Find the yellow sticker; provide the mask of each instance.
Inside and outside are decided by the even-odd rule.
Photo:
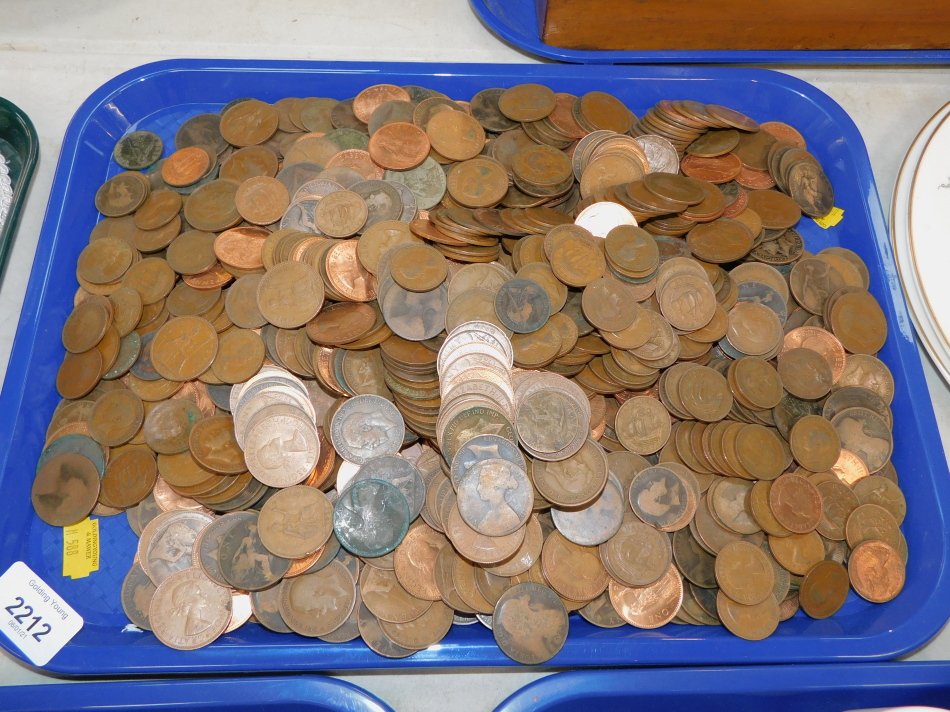
[[[87,518],[74,526],[63,527],[63,576],[69,576],[74,579],[85,577],[99,568],[99,527],[97,519]]]
[[[843,219],[844,212],[845,211],[835,206],[828,214],[820,218],[813,218],[818,225],[824,229],[827,229],[836,225]]]

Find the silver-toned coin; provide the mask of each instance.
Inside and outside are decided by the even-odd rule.
[[[435,337],[445,329],[446,317],[448,306],[448,287],[443,283],[430,292],[411,292],[394,283],[384,288],[380,285],[379,303],[389,328],[400,337],[412,341],[422,341]]]
[[[625,497],[619,481],[608,473],[608,483],[597,499],[583,509],[571,511],[552,508],[551,513],[555,526],[569,540],[583,546],[594,546],[604,543],[617,533],[623,521],[625,506]]]
[[[330,438],[336,450],[345,460],[361,465],[376,457],[396,454],[402,446],[405,433],[405,424],[401,414],[391,402],[379,396],[371,395],[361,395],[349,399],[343,403],[334,415],[331,423]]]
[[[363,231],[377,223],[386,220],[399,220],[403,212],[403,202],[399,192],[391,183],[381,180],[366,180],[351,186],[349,190],[361,196],[367,204],[368,216],[362,228]]]
[[[138,563],[134,563],[123,581],[121,592],[121,600],[123,609],[126,615],[133,624],[143,630],[151,630],[149,619],[149,606],[156,589],[155,585]]]
[[[458,507],[463,520],[476,531],[487,536],[498,537],[510,534],[525,524],[531,515],[534,502],[533,488],[525,470],[507,459],[493,458],[477,461],[467,469],[461,479],[458,489]]]
[[[629,500],[635,514],[644,522],[658,528],[670,526],[679,520],[687,512],[689,496],[686,483],[673,471],[663,466],[654,466],[641,471],[634,479],[629,490]]]
[[[679,174],[679,157],[676,149],[668,140],[657,135],[649,134],[635,138],[647,157],[650,173],[658,172],[675,174]]]
[[[392,187],[394,187],[400,195],[403,205],[401,216],[399,220],[407,223],[415,219],[417,212],[417,201],[415,195],[408,186],[403,183],[396,181],[388,181]]]
[[[292,202],[303,199],[318,199],[337,191],[345,190],[344,186],[337,182],[332,180],[321,178],[316,178],[305,183],[301,186],[292,197]]]
[[[146,550],[144,568],[155,585],[159,585],[172,574],[191,567],[194,546],[199,534],[213,521],[213,517],[205,513],[181,510],[164,519],[155,531]]]
[[[419,471],[414,464],[404,458],[397,456],[385,456],[371,459],[363,465],[350,483],[345,489],[352,486],[356,483],[370,479],[381,480],[396,486],[405,497],[409,505],[410,513],[410,520],[413,521],[419,516],[425,501],[426,492],[425,483]]]
[[[223,586],[231,586],[221,573],[219,562],[219,551],[222,539],[230,530],[240,522],[255,518],[254,513],[245,511],[229,513],[217,518],[201,532],[193,550],[192,565],[200,567],[209,578],[216,583]]]
[[[444,195],[447,187],[447,180],[446,175],[439,163],[430,156],[417,167],[407,171],[393,171],[387,170],[384,175],[385,181],[404,183],[415,195],[418,210],[429,210],[438,204]]]
[[[501,459],[506,460],[518,466],[523,471],[527,472],[527,463],[524,457],[516,445],[510,441],[497,435],[482,434],[474,437],[463,443],[456,454],[451,464],[451,477],[454,487],[458,489],[465,474],[474,464],[483,460],[494,459]]]
[[[290,229],[322,235],[315,221],[315,210],[321,199],[311,197],[307,197],[291,202],[280,221],[280,229]]]

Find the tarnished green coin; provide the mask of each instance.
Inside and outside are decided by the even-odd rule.
[[[380,557],[395,549],[406,535],[410,521],[409,503],[399,489],[390,483],[374,479],[368,479],[353,484],[341,494],[334,508],[334,531],[342,546],[353,554],[363,557]]]
[[[113,153],[113,157],[120,166],[129,170],[139,170],[147,168],[161,158],[164,148],[162,140],[157,134],[149,131],[136,131],[122,137],[115,146]]]

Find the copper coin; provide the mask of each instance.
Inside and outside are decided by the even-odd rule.
[[[521,583],[512,587],[502,595],[495,607],[492,621],[494,637],[501,650],[512,659],[525,664],[538,664],[548,661],[558,653],[566,641],[568,633],[568,615],[563,603],[551,589],[535,583]]]
[[[389,170],[405,171],[414,168],[422,163],[429,154],[429,139],[425,131],[411,123],[397,122],[382,126],[373,133],[370,139],[368,149],[374,161],[379,165]]]
[[[290,203],[290,197],[284,184],[275,178],[267,176],[259,176],[250,178],[242,183],[235,195],[235,204],[242,217],[249,222],[259,225],[267,225],[280,220]]]
[[[62,331],[62,342],[67,351],[74,354],[78,354],[89,350],[96,346],[109,328],[111,319],[110,309],[101,302],[89,300],[82,303],[76,307],[67,319]],[[103,297],[96,297],[97,301]]]
[[[779,621],[779,605],[774,596],[769,596],[762,602],[753,606],[745,606],[734,601],[720,590],[717,595],[716,606],[718,617],[724,626],[736,636],[753,641],[762,640],[770,636],[777,628]]]
[[[230,590],[211,581],[200,569],[193,567],[172,574],[160,585],[153,595],[149,609],[149,622],[157,638],[167,646],[180,650],[192,650],[208,645],[225,632],[231,620],[232,596]]]
[[[833,384],[833,374],[830,366],[820,353],[806,348],[794,348],[780,353],[779,360],[778,373],[787,391],[799,398],[810,400],[821,398],[829,393]]]
[[[746,541],[737,541],[727,545],[720,550],[715,563],[716,578],[721,590],[733,600],[743,605],[756,605],[772,595],[775,582],[775,578],[772,566],[767,556],[760,548]]]
[[[368,124],[372,115],[378,107],[389,101],[410,101],[411,97],[406,90],[398,86],[389,84],[379,84],[368,87],[360,92],[353,100],[353,112],[362,124]]]
[[[229,415],[220,415],[205,419],[194,426],[189,437],[189,444],[192,455],[201,465],[210,471],[225,474],[240,474],[247,470],[243,452],[238,445],[234,435],[233,418]]]
[[[53,526],[64,527],[78,523],[88,516],[95,506],[99,496],[100,482],[98,469],[87,457],[73,453],[65,453],[52,458],[40,467],[33,482],[31,496],[33,507],[40,519]]]
[[[368,213],[367,205],[362,196],[351,191],[344,190],[331,193],[320,200],[314,212],[314,221],[317,227],[325,234],[331,237],[339,238],[352,236],[361,230],[367,221]]]
[[[240,147],[261,144],[271,138],[277,130],[279,121],[278,111],[266,103],[253,99],[248,99],[233,106],[221,115],[220,132],[228,143]]]
[[[822,510],[821,496],[815,486],[804,477],[794,474],[786,474],[774,481],[769,493],[769,506],[776,519],[787,529],[796,534],[805,534],[815,529],[821,520]]]
[[[609,592],[611,602],[619,615],[632,626],[643,629],[655,629],[667,624],[674,618],[682,603],[683,597],[683,585],[682,578],[675,566],[671,565],[658,581],[645,587],[637,588],[626,587],[614,581],[610,581]]]
[[[426,133],[433,149],[446,158],[456,161],[461,161],[473,158],[479,154],[484,147],[485,139],[485,131],[475,118],[466,113],[455,111],[444,111],[433,116],[429,121],[426,127]]]
[[[324,545],[332,533],[333,506],[325,494],[315,488],[299,485],[282,489],[269,499],[262,508],[258,524],[258,532],[262,543],[272,553],[283,558],[297,559],[312,553]]]
[[[844,604],[850,589],[848,571],[839,563],[832,561],[823,561],[813,567],[804,577],[799,592],[799,601],[801,607],[809,617],[819,619],[828,618],[839,610]]]
[[[126,443],[134,437],[142,425],[144,418],[144,408],[141,398],[129,390],[124,389],[111,391],[99,399],[91,411],[88,423],[91,436],[102,444],[113,447]]]
[[[307,323],[321,310],[324,298],[324,286],[320,275],[310,265],[300,262],[284,262],[267,271],[257,289],[257,301],[260,312],[271,324],[286,329],[297,328]]]
[[[789,437],[789,444],[793,455],[800,464],[807,469],[814,472],[820,472],[831,469],[838,460],[842,443],[834,426],[828,421],[817,415],[805,415],[796,422],[791,429]]]
[[[887,337],[887,321],[884,313],[874,296],[867,292],[861,291],[841,296],[836,300],[831,310],[830,321],[832,330],[841,342],[845,349],[851,353],[859,354],[874,355],[883,347]]]
[[[437,601],[442,597],[436,580],[436,562],[441,549],[448,545],[448,540],[441,534],[430,527],[423,525],[412,526],[395,551],[394,564],[396,577],[411,595],[426,600]]]
[[[164,161],[161,170],[162,179],[170,186],[178,187],[191,185],[203,177],[211,167],[211,158],[204,148],[194,146],[177,150]]]
[[[904,563],[896,549],[882,541],[868,541],[859,545],[852,551],[848,564],[849,578],[857,593],[865,599],[875,603],[883,603],[894,599],[903,588],[906,576]]]
[[[714,157],[701,157],[693,155],[688,155],[683,158],[681,164],[681,170],[685,175],[717,184],[725,183],[734,179],[738,176],[742,168],[742,164],[738,156],[732,153],[726,154]]]
[[[511,120],[520,122],[537,121],[549,115],[554,109],[557,103],[557,98],[553,91],[547,87],[536,84],[522,84],[507,89],[499,98],[498,102],[499,108],[504,115]]]

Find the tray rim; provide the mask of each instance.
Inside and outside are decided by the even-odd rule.
[[[557,47],[541,41],[535,4],[538,0],[469,0],[475,13],[493,33],[516,48],[533,55],[562,62],[588,64],[746,64],[787,65],[940,65],[950,63],[950,50],[749,50],[576,50]],[[510,1],[515,9],[511,14],[528,23],[523,32],[517,31],[504,21],[491,6]]]
[[[62,204],[53,204],[52,197],[64,195],[73,175],[71,171],[86,123],[96,110],[129,85],[178,71],[209,71],[285,72],[303,74],[356,74],[367,77],[393,74],[480,77],[532,77],[555,79],[561,74],[595,78],[690,79],[738,79],[778,85],[817,105],[840,129],[851,147],[862,206],[872,230],[883,286],[898,316],[907,320],[907,311],[890,249],[884,217],[863,138],[846,112],[826,94],[802,80],[768,69],[644,66],[622,75],[617,67],[543,64],[477,64],[226,60],[206,59],[175,59],[145,64],[127,71],[106,82],[85,100],[70,122],[61,151],[7,373],[0,399],[0,415],[19,416],[27,386],[23,376],[33,353],[36,335],[41,326],[38,309],[53,275],[52,251],[66,216]],[[828,654],[816,660],[813,654],[782,652],[773,664],[857,659],[886,660],[905,654],[929,640],[944,623],[925,620],[917,612],[892,631],[865,636],[826,636],[849,646],[849,652]],[[86,670],[82,647],[71,643],[44,668],[63,675],[81,676],[95,674],[135,675],[174,672],[259,672],[268,669],[237,656],[234,663],[223,665],[212,657],[201,663],[201,651],[153,665],[123,665],[120,646],[102,646],[114,654],[107,670]],[[935,475],[933,485],[938,495],[936,505],[943,520],[950,498],[950,480],[930,398],[923,408],[912,409],[928,469]],[[402,668],[493,667],[515,665],[492,646],[472,644],[451,653],[452,659],[411,658],[395,665]],[[898,338],[899,366],[911,385],[927,388],[912,332],[907,344],[907,335]],[[587,665],[625,665],[704,664],[703,657],[643,659],[636,650],[620,661],[592,662]],[[286,646],[288,657],[275,667],[289,671],[315,669],[307,660],[306,647]],[[950,595],[950,577],[947,570],[950,551],[945,547],[931,601]],[[337,670],[395,666],[390,662],[367,663],[356,656],[342,656]],[[8,466],[11,431],[0,431],[0,486]],[[733,653],[723,664],[754,664],[758,662],[754,645]],[[22,654],[4,637],[0,637],[0,645],[22,661]],[[549,670],[564,666],[556,660]]]

